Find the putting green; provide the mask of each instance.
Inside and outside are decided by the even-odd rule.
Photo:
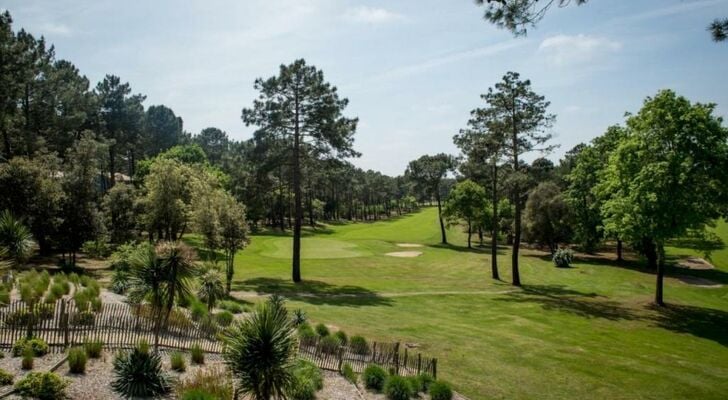
[[[349,258],[360,257],[370,255],[368,251],[362,249],[354,243],[332,239],[319,238],[313,237],[303,237],[301,245],[301,257],[304,259],[322,259]],[[278,237],[267,241],[265,250],[261,252],[261,255],[267,257],[289,259],[292,257],[292,238],[288,237]]]

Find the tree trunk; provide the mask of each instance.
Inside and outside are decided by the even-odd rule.
[[[651,238],[643,238],[642,241],[643,252],[648,262],[648,268],[655,271],[658,267],[658,257],[654,242]]]
[[[439,188],[440,187],[436,188],[436,198],[438,210],[438,216],[440,225],[442,241],[442,244],[447,244],[446,232],[444,223],[442,217],[441,201],[440,199]]]
[[[515,287],[521,285],[519,269],[519,253],[521,237],[521,208],[520,189],[518,183],[516,183],[513,188],[514,192],[513,198],[515,207],[514,220],[514,231],[512,249],[512,283]],[[518,173],[519,169],[518,160],[518,153],[517,149],[518,143],[517,133],[515,129],[515,121],[514,121],[513,144],[513,150],[514,172]]]
[[[471,241],[472,231],[471,224],[471,223],[468,219],[467,227],[468,225],[468,241],[467,239],[468,248],[470,249],[472,248]]]
[[[659,306],[664,306],[663,297],[663,286],[664,276],[665,262],[664,249],[662,244],[658,244],[657,247],[658,258],[657,267],[656,282],[655,303]]]
[[[300,157],[300,137],[299,114],[299,107],[298,98],[296,95],[295,102],[294,146],[293,151],[293,175],[294,197],[294,208],[295,210],[293,244],[292,275],[293,282],[297,283],[301,281],[300,264],[301,238],[302,212],[301,196]]]
[[[617,261],[623,261],[623,245],[622,241],[618,239],[617,242]]]
[[[233,277],[234,269],[234,264],[235,250],[231,251],[228,251],[228,256],[226,272],[226,294],[229,295],[231,290],[231,282]]]
[[[116,168],[115,161],[116,152],[115,149],[115,145],[110,145],[109,148],[109,170],[110,174],[109,179],[109,185],[107,189],[111,189],[115,184],[115,172]]]
[[[492,278],[496,280],[500,280],[497,259],[497,238],[499,229],[498,228],[498,210],[497,187],[497,166],[494,161],[492,168],[492,185],[491,189],[492,193],[492,201],[493,213],[491,237],[491,260]]]

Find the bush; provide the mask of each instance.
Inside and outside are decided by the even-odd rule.
[[[183,353],[176,351],[170,354],[170,361],[171,369],[178,372],[184,372],[186,369],[186,363]]]
[[[180,394],[182,395],[177,397],[182,400],[218,400],[218,397],[200,389],[192,389]]]
[[[348,381],[355,385],[356,385],[357,381],[357,376],[352,367],[350,363],[347,362],[342,365],[341,373],[344,378]]]
[[[81,248],[81,252],[92,258],[98,259],[102,259],[108,257],[111,253],[111,249],[108,243],[102,240],[96,240],[84,242]]]
[[[451,400],[453,395],[451,387],[448,383],[439,380],[432,383],[429,388],[429,392],[432,400]]]
[[[316,325],[315,330],[317,334],[321,337],[324,337],[329,335],[330,334],[329,330],[324,324],[320,323]]]
[[[198,344],[194,344],[191,349],[190,351],[191,355],[191,362],[194,364],[204,364],[205,358],[205,357],[204,353],[202,349]]]
[[[390,375],[386,380],[384,388],[384,392],[388,400],[408,400],[413,395],[412,390],[410,383],[406,378],[396,375]]]
[[[340,347],[340,340],[333,336],[325,336],[319,341],[320,348],[323,353],[330,354],[337,354]]]
[[[297,331],[298,335],[301,340],[309,340],[313,339],[317,336],[312,327],[307,323],[302,323],[304,324],[299,325],[297,329]]]
[[[234,301],[227,300],[219,303],[219,307],[224,310],[226,310],[234,314],[239,314],[243,312],[244,310],[243,306]]]
[[[21,368],[24,370],[29,370],[33,369],[34,363],[34,353],[32,347],[29,345],[24,348],[22,355],[22,361]]]
[[[369,354],[369,346],[366,339],[361,336],[352,336],[350,340],[350,346],[353,352],[360,355],[365,355]]]
[[[375,364],[369,364],[365,369],[362,375],[362,378],[367,389],[371,389],[379,392],[383,389],[385,381],[387,377],[387,373],[384,369],[379,366]]]
[[[233,314],[231,312],[227,311],[222,311],[216,314],[215,313],[215,317],[216,321],[220,326],[225,327],[229,326],[232,322],[234,318]]]
[[[59,298],[66,294],[63,284],[59,283],[54,283],[50,288],[49,294],[53,295],[57,298]]]
[[[13,344],[12,351],[13,357],[17,357],[24,354],[24,350],[29,346],[31,349],[35,357],[39,357],[44,355],[48,353],[49,349],[48,345],[42,338],[22,338],[17,341]]]
[[[68,382],[55,373],[51,372],[31,372],[21,379],[14,385],[18,395],[24,398],[34,398],[40,400],[59,400],[67,398],[65,391]]]
[[[84,347],[86,354],[89,358],[97,359],[101,357],[102,349],[103,351],[103,342],[99,340],[94,341],[87,341],[84,343]]]
[[[71,321],[70,320],[71,325],[78,326],[93,326],[95,323],[95,314],[90,311],[83,311],[83,312],[72,314]]]
[[[13,383],[14,379],[14,375],[8,372],[3,369],[0,369],[0,385],[9,385]]]
[[[126,352],[118,353],[113,362],[114,374],[114,378],[111,383],[111,387],[115,392],[123,397],[129,398],[146,397],[159,397],[169,392],[171,388],[170,382],[167,376],[162,370],[162,364],[160,356],[155,353],[150,353],[147,345],[141,344],[130,352]]]
[[[323,377],[318,367],[311,362],[298,359],[293,368],[293,384],[287,389],[286,393],[289,399],[294,400],[313,400],[316,398],[315,393],[323,388]]]
[[[230,374],[222,367],[215,367],[213,368],[195,369],[190,376],[184,379],[176,388],[177,396],[180,399],[196,400],[219,399],[231,399],[233,395],[232,381],[230,379]]]
[[[92,298],[90,302],[92,311],[97,313],[101,311],[102,306],[102,302],[100,298],[98,297],[94,297],[96,298]]]
[[[552,259],[555,266],[561,268],[568,268],[572,262],[574,257],[574,252],[570,249],[559,248],[554,254]]]
[[[117,294],[124,294],[129,289],[130,285],[127,281],[114,280],[112,283],[110,288],[112,292],[116,293]]]
[[[10,303],[10,294],[8,290],[4,288],[1,290],[0,291],[0,304],[5,305]]]
[[[86,367],[87,357],[86,353],[84,349],[80,347],[76,347],[69,350],[68,359],[69,369],[71,373],[84,373]]]
[[[346,345],[348,342],[348,337],[345,332],[340,330],[341,331],[337,331],[334,335],[339,341],[341,345]]]
[[[206,305],[199,301],[195,300],[190,303],[190,311],[193,321],[199,321],[208,315],[208,310]]]
[[[300,309],[296,309],[295,311],[294,309],[292,320],[295,326],[299,326],[306,322],[307,321],[307,317],[305,312],[304,311]]]
[[[23,309],[21,309],[9,313],[6,318],[6,325],[11,326],[27,326],[32,316],[29,312]]]
[[[435,380],[431,375],[425,373],[421,373],[414,378],[413,385],[413,390],[417,392],[426,393],[428,392],[431,385]]]

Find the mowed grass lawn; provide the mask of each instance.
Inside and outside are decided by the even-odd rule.
[[[671,267],[664,294],[671,307],[659,311],[650,306],[654,288],[654,276],[644,271],[638,261],[620,265],[608,260],[578,259],[571,269],[556,269],[542,252],[524,251],[521,260],[522,288],[510,287],[510,253],[504,246],[499,259],[504,283],[491,280],[489,252],[465,248],[465,235],[455,228],[449,231],[450,246],[441,246],[435,208],[427,208],[412,215],[381,222],[335,225],[308,232],[303,241],[302,284],[290,284],[290,236],[272,233],[253,236],[251,245],[237,255],[234,288],[240,298],[255,302],[262,295],[279,292],[289,298],[290,307],[304,309],[314,323],[322,322],[374,340],[416,343],[420,352],[439,358],[439,376],[452,382],[456,389],[472,399],[553,399],[576,398],[603,399],[725,399],[728,395],[728,251],[716,242],[712,256],[716,271],[689,271],[693,275],[724,284],[720,289],[691,286],[675,276],[685,273]],[[422,251],[421,257],[395,258],[384,254],[397,251]],[[674,257],[696,253],[694,249],[671,247],[668,252]],[[728,242],[728,225],[720,224],[715,232]],[[419,243],[423,248],[400,248],[396,243]]]

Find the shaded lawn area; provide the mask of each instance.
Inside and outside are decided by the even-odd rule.
[[[247,295],[248,301],[269,293],[280,293],[289,298],[291,308],[303,308],[313,322],[322,322],[374,340],[416,343],[419,351],[439,358],[439,374],[472,399],[504,398],[527,399],[597,398],[610,399],[656,398],[665,399],[698,398],[723,399],[728,388],[728,251],[716,244],[712,250],[714,271],[690,271],[686,273],[725,283],[722,288],[701,288],[688,285],[675,277],[686,272],[671,267],[665,288],[668,309],[654,309],[650,304],[654,289],[654,274],[644,270],[641,261],[623,264],[591,259],[578,259],[570,269],[556,269],[542,252],[525,250],[521,259],[523,288],[510,287],[510,253],[506,247],[498,254],[504,282],[491,281],[489,249],[465,250],[465,235],[456,229],[449,230],[451,246],[440,246],[436,210],[431,208],[391,221],[327,226],[321,238],[347,243],[344,249],[362,256],[324,258],[342,250],[341,244],[329,254],[323,245],[302,261],[303,284],[295,285],[290,282],[290,261],[275,256],[291,239],[281,233],[254,235],[251,246],[237,255],[234,290]],[[401,250],[395,243],[421,243],[423,256],[412,258],[387,257],[384,253]],[[672,247],[667,250],[674,260],[700,250]],[[715,235],[728,240],[728,225],[719,223]],[[307,237],[316,239],[316,233],[309,231]]]

